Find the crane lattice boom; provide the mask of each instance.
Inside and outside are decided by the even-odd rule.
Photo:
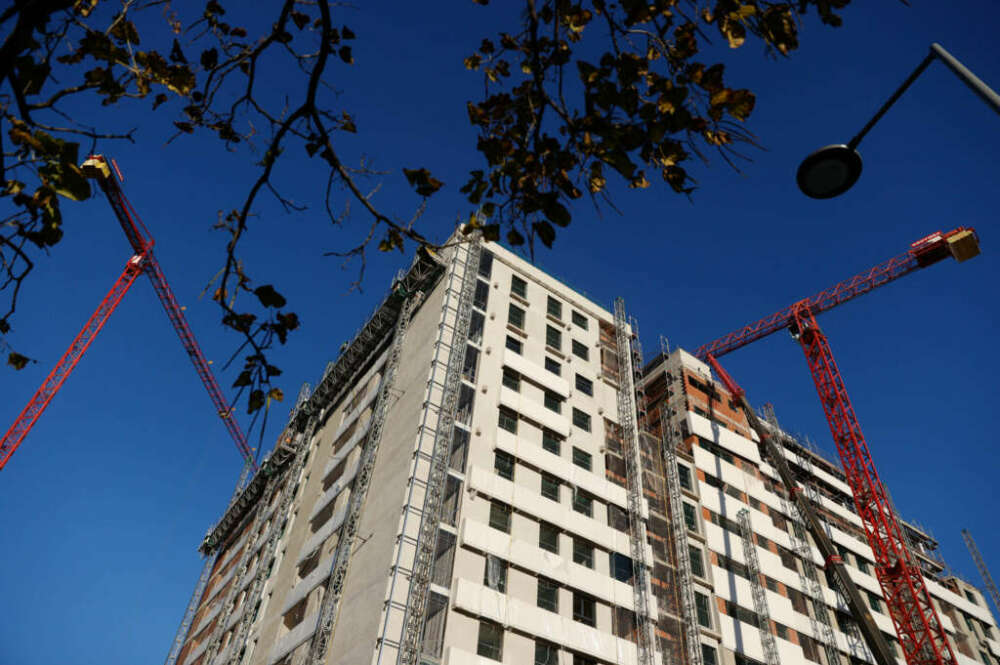
[[[111,173],[110,165],[103,156],[90,156],[81,167],[85,175],[96,180],[107,198],[135,254],[130,260],[121,276],[0,442],[0,469],[2,469],[74,368],[140,273],[144,273],[148,276],[165,310],[212,401],[215,409],[225,425],[240,454],[253,470],[258,469],[253,454],[194,336],[152,251],[154,241]]]
[[[803,348],[869,544],[876,560],[876,573],[908,665],[953,665],[956,660],[918,565],[908,547],[888,494],[879,477],[828,342],[815,319],[816,315],[921,268],[934,264],[950,255],[960,262],[979,254],[978,239],[974,230],[961,227],[946,233],[936,232],[912,243],[907,252],[820,293],[698,348],[694,355],[710,362],[729,384],[716,358],[784,328],[789,328]],[[874,653],[879,650],[867,633],[865,638]],[[755,419],[747,405],[745,409],[752,424]]]
[[[795,308],[806,305],[815,316],[854,298],[915,271],[933,264],[951,255],[960,262],[978,254],[978,241],[973,229],[960,227],[946,233],[936,232],[913,243],[908,251],[798,303],[789,306],[767,317],[743,327],[698,348],[693,354],[704,361],[710,355],[717,358],[787,327],[793,319]]]

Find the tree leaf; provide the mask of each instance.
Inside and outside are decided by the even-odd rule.
[[[252,381],[252,378],[250,370],[243,370],[239,375],[236,380],[233,384],[233,388],[238,388],[251,385]]]
[[[259,389],[252,391],[248,399],[247,413],[254,413],[265,405],[265,395],[263,391]]]
[[[274,289],[273,285],[268,284],[256,288],[254,292],[264,307],[273,307],[277,309],[284,307],[287,303],[286,299]]]
[[[283,401],[284,396],[282,391],[278,387],[274,387],[269,390],[267,395],[268,399],[273,399],[277,401]]]
[[[404,168],[403,170],[407,180],[411,186],[415,188],[417,194],[424,197],[428,197],[436,192],[443,186],[443,182],[432,177],[427,168],[413,169],[408,169]]]
[[[21,370],[27,365],[30,359],[23,355],[16,352],[9,352],[7,364],[11,366],[16,370]]]
[[[551,249],[553,243],[556,235],[555,229],[546,221],[535,221],[532,225],[534,232],[546,247]]]
[[[525,240],[524,236],[520,232],[512,228],[508,230],[507,237],[507,242],[512,246],[519,246],[524,244]]]

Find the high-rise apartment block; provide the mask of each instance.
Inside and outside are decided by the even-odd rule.
[[[274,451],[234,498],[201,546],[207,563],[168,659],[169,665],[441,664],[636,665],[852,664],[872,661],[839,594],[828,583],[821,559],[772,467],[763,459],[745,418],[703,363],[682,350],[662,351],[645,363],[621,301],[608,311],[498,245],[458,234],[440,255],[421,251],[311,392],[304,390]],[[837,466],[782,432],[784,449],[868,602],[879,629],[894,636],[849,486]],[[1000,663],[1000,633],[983,597],[973,586],[946,574],[932,537],[915,525],[906,526],[960,663]]]

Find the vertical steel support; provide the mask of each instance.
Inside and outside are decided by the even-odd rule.
[[[956,662],[944,628],[938,616],[918,565],[912,558],[900,525],[879,477],[828,342],[807,305],[801,305],[795,309],[792,329],[804,351],[854,498],[857,511],[862,520],[868,541],[874,553],[876,573],[908,665],[950,665]]]
[[[812,549],[806,532],[805,519],[798,507],[783,494],[780,494],[783,512],[789,516],[790,528],[788,532],[793,550],[798,558],[800,567],[798,573],[800,585],[808,598],[813,601],[813,613],[808,615],[812,632],[824,649],[829,664],[835,665],[840,662],[835,633],[833,629],[816,567],[813,561]],[[764,410],[765,415],[772,428],[775,438],[780,438],[782,434],[772,407],[769,403]],[[798,486],[785,488],[788,495],[798,491]]]
[[[1000,594],[984,561],[969,531],[962,529],[962,535],[970,554],[973,558],[995,607],[1000,611]]]
[[[682,490],[679,476],[676,449],[680,441],[680,434],[674,429],[673,410],[669,405],[671,380],[667,377],[667,406],[660,409],[661,436],[661,452],[664,464],[666,484],[668,490],[669,510],[677,570],[677,580],[680,591],[681,620],[688,665],[702,665],[703,660],[700,645],[700,631],[694,595],[694,583],[690,557],[686,524],[683,511]],[[669,355],[665,337],[660,337],[661,355],[665,363]]]
[[[770,626],[771,622],[764,588],[761,582],[760,564],[757,556],[749,510],[744,508],[737,513],[742,536],[744,557],[750,579],[755,610],[758,618],[758,626],[766,663],[770,665],[779,665],[780,662],[775,639]]]
[[[471,317],[473,299],[481,250],[481,238],[477,233],[467,245],[466,256],[448,358],[441,405],[436,423],[422,510],[404,615],[398,662],[402,665],[416,665],[420,655],[420,645],[427,605],[427,597],[447,476],[448,461],[461,385],[462,368]],[[461,246],[456,246],[455,268],[460,264],[458,257]],[[419,460],[415,459],[412,483],[416,482],[416,466]],[[442,321],[442,342],[447,321]],[[390,607],[386,607],[387,621]],[[384,644],[379,644],[380,655]]]
[[[406,332],[412,314],[422,298],[422,293],[404,294],[389,353],[383,371],[371,425],[363,446],[346,516],[331,564],[330,574],[326,580],[319,617],[317,630],[311,641],[307,663],[315,665],[321,665],[325,659],[339,613],[345,581],[351,560],[363,507],[369,491],[377,455],[389,408]]]
[[[236,605],[240,590],[246,585],[245,577],[249,571],[250,554],[257,549],[249,538],[241,561],[239,574],[234,576],[227,596],[225,608],[213,633],[213,642],[205,652],[204,663],[211,664],[222,648],[221,643],[230,619],[235,611],[243,611],[240,624],[235,630],[223,662],[239,663],[243,654],[239,649],[246,646],[246,638],[254,618],[252,609],[260,598],[272,567],[277,544],[284,532],[292,503],[298,488],[297,477],[304,466],[315,422],[315,415],[301,434],[291,434],[289,429],[282,436],[278,445],[287,445],[295,451],[296,458],[284,473],[278,471],[269,480],[259,499],[260,503],[250,535],[256,531],[257,526],[267,515],[268,500],[279,480],[284,480],[279,503],[271,519],[265,539],[248,592],[239,610]]]
[[[652,627],[649,617],[649,593],[647,588],[649,576],[649,566],[646,554],[646,527],[642,515],[642,474],[636,417],[635,388],[634,376],[637,371],[634,367],[629,334],[623,298],[616,298],[614,305],[614,316],[620,383],[617,393],[617,402],[619,421],[622,433],[622,445],[626,466],[628,493],[630,549],[633,563],[633,590],[636,619],[638,659],[639,665],[649,665],[654,662]]]
[[[167,658],[164,665],[175,665],[177,659],[185,641],[195,614],[199,605],[206,586],[211,574],[217,555],[206,556],[198,582],[191,597]]]

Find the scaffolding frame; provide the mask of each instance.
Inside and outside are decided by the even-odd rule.
[[[204,556],[205,561],[197,584],[188,604],[181,623],[176,634],[164,665],[175,665],[192,623],[208,581],[213,570],[217,555]]]
[[[642,513],[642,479],[638,433],[636,423],[635,372],[641,371],[641,361],[635,364],[623,299],[619,297],[614,301],[614,320],[620,385],[616,392],[619,423],[622,439],[622,451],[626,464],[630,546],[633,565],[633,593],[635,608],[638,661],[639,665],[649,665],[655,661],[651,622],[649,616],[649,598],[648,581],[650,568],[646,554],[646,528]],[[637,332],[633,330],[631,335],[638,339]]]
[[[748,574],[750,578],[753,601],[758,620],[758,627],[766,663],[770,665],[780,665],[780,661],[775,638],[770,628],[771,621],[765,591],[760,579],[761,571],[754,540],[749,508],[744,508],[737,512],[737,518],[741,531],[743,551]]]
[[[666,338],[660,336],[660,345],[666,381],[666,394],[667,406],[660,407],[661,439],[661,452],[664,464],[669,503],[669,509],[677,569],[677,581],[680,588],[681,614],[684,641],[688,659],[688,665],[702,665],[703,661],[700,646],[700,632],[695,601],[693,576],[687,535],[688,531],[683,512],[682,490],[679,477],[676,447],[680,441],[680,436],[674,428],[673,417],[675,413],[673,408],[669,406],[673,378],[667,370],[666,365],[669,354]]]
[[[813,563],[812,550],[802,516],[798,509],[787,496],[797,488],[789,487],[779,494],[783,513],[788,516],[791,527],[788,532],[792,547],[799,561],[799,582],[807,598],[813,601],[813,614],[808,614],[812,635],[819,641],[826,653],[828,664],[835,665],[839,663],[839,652],[836,646],[836,637],[830,621],[820,582]],[[771,404],[765,404],[763,409],[765,418],[777,437],[782,435]],[[808,486],[805,490],[808,498]],[[799,483],[806,486],[810,483]]]
[[[331,564],[330,573],[326,579],[317,628],[312,638],[306,663],[321,664],[324,660],[337,621],[346,578],[351,560],[362,511],[369,491],[377,455],[391,399],[407,328],[414,311],[423,300],[423,292],[409,294],[401,307],[388,357],[385,364],[370,428],[363,447],[347,513]]]
[[[428,393],[411,468],[411,474],[384,607],[382,623],[374,663],[381,664],[387,645],[398,648],[397,663],[414,663],[419,659],[421,636],[426,613],[428,592],[442,504],[448,473],[448,462],[462,380],[462,370],[472,311],[472,305],[482,248],[482,235],[474,231],[469,240],[452,244],[451,266],[428,384]],[[433,407],[432,394],[443,365],[444,371],[441,400],[433,430],[427,425],[427,418]],[[397,589],[408,575],[410,581],[404,601],[395,600]],[[392,618],[402,612],[399,639],[392,639],[388,633],[397,626]],[[408,569],[404,563],[404,552],[411,543],[414,548],[413,562]],[[424,435],[429,432],[433,434],[430,455],[423,450]],[[410,519],[418,516],[417,537],[409,535]],[[423,486],[424,495],[421,509],[416,507],[416,490]],[[426,480],[419,478],[421,463],[428,464]],[[448,319],[452,307],[455,313],[454,324],[449,325]]]

